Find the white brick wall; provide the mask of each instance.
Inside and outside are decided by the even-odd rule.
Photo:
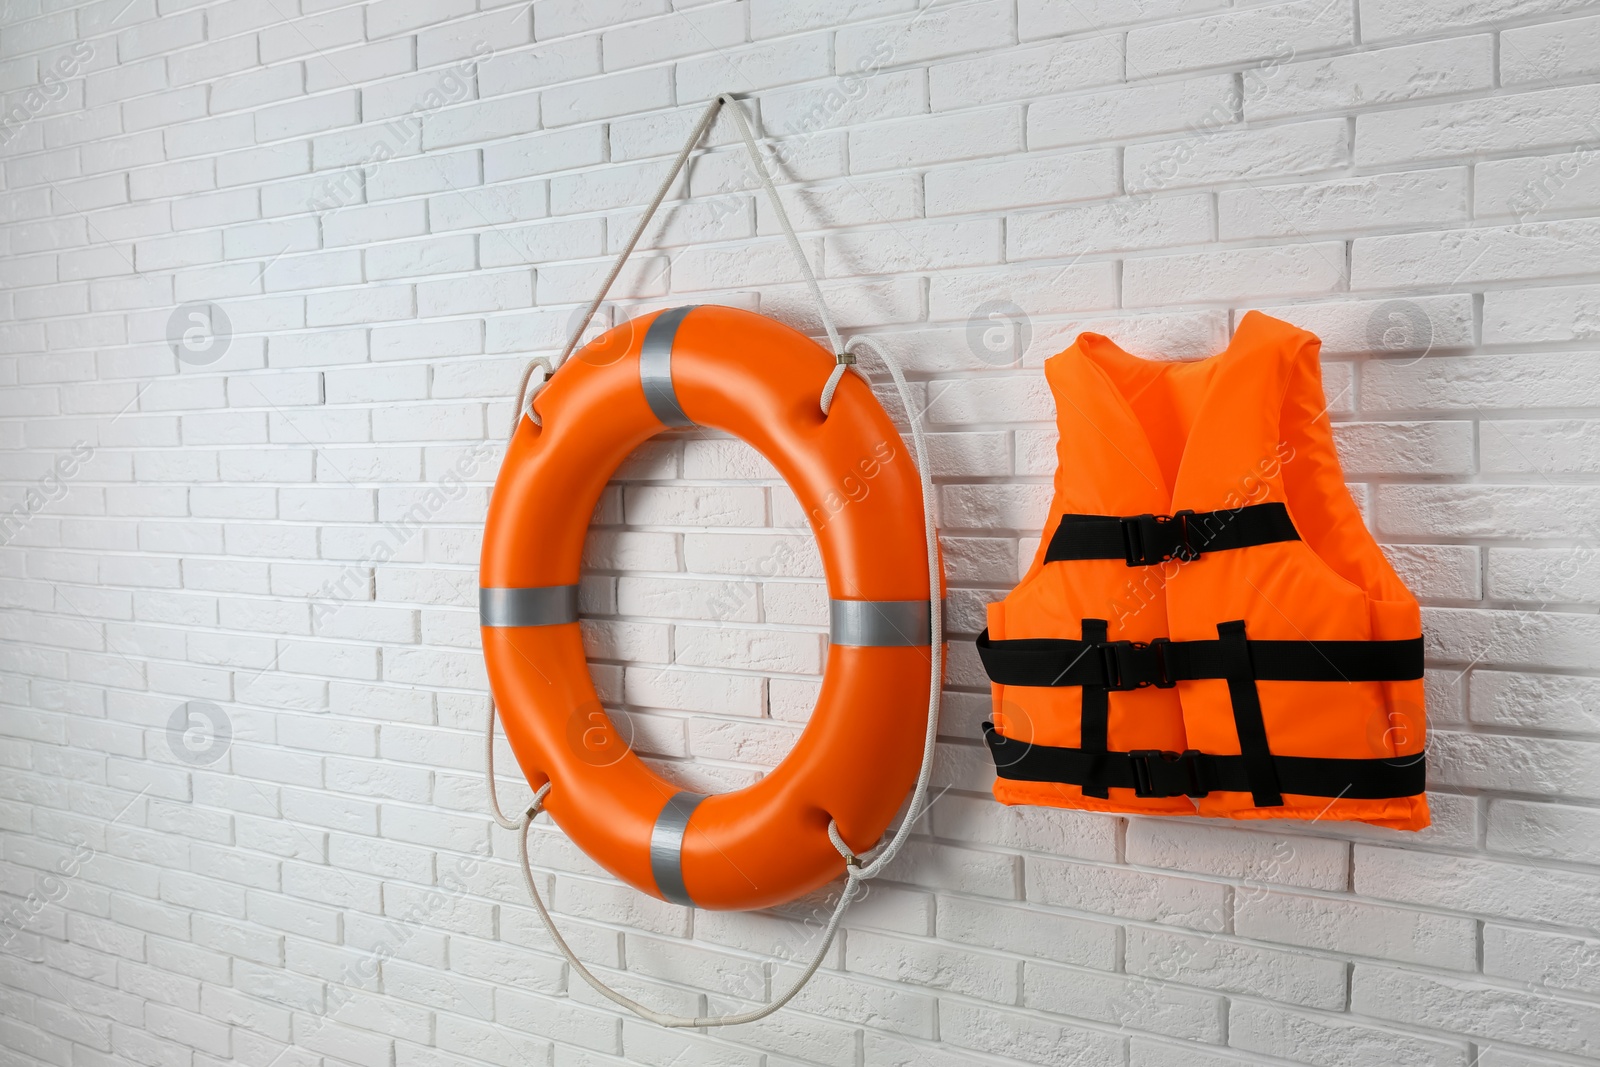
[[[498,0],[2,0],[0,21],[0,1067],[297,1067],[962,1065],[1555,1067],[1600,1060],[1600,354],[1600,13],[1573,0]],[[670,1032],[624,1017],[568,972],[523,896],[510,837],[490,830],[477,783],[485,692],[474,613],[478,533],[522,361],[557,348],[709,95],[725,88],[749,93],[835,313],[901,354],[931,425],[949,565],[952,659],[933,809],[887,882],[874,884],[811,986],[779,1016],[729,1032]],[[1226,826],[995,806],[977,730],[988,697],[968,638],[1032,556],[1047,502],[1054,436],[1039,364],[1087,328],[1148,354],[1205,355],[1254,306],[1318,332],[1347,472],[1374,528],[1427,606],[1434,828],[1413,837],[1347,825]],[[596,682],[642,753],[693,788],[737,788],[782,758],[809,713],[825,648],[820,563],[793,500],[765,463],[739,443],[694,433],[662,436],[630,459],[596,513],[581,596]],[[814,947],[825,895],[770,915],[695,914],[619,887],[549,826],[533,840],[537,871],[576,950],[622,990],[675,1012],[723,1011],[780,989]],[[821,329],[728,124],[720,121],[606,310],[610,320],[689,300],[728,302]],[[206,303],[226,314],[230,335],[177,355],[168,338],[207,321]],[[997,351],[981,343],[991,300],[1026,320]]]

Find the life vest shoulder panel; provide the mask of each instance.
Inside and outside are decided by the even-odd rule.
[[[979,647],[993,684],[994,724],[985,730],[999,770],[994,795],[1003,802],[1106,810],[1239,818],[1339,819],[1417,830],[1429,823],[1423,777],[1424,724],[1420,609],[1368,531],[1340,470],[1321,382],[1318,338],[1254,310],[1244,316],[1225,351],[1198,362],[1164,362],[1135,358],[1101,335],[1086,334],[1046,363],[1046,377],[1056,400],[1060,437],[1051,513],[1038,552],[1022,582],[990,611]]]

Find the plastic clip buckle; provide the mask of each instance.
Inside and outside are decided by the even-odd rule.
[[[1170,640],[1166,638],[1158,638],[1149,643],[1124,640],[1105,642],[1099,645],[1105,678],[1105,688],[1111,691],[1130,691],[1146,687],[1171,688],[1177,686],[1167,652]]]
[[[1210,792],[1201,779],[1200,757],[1202,753],[1193,749],[1180,752],[1157,750],[1138,750],[1129,752],[1130,762],[1134,775],[1134,792],[1138,798],[1167,798],[1181,796],[1203,798]]]

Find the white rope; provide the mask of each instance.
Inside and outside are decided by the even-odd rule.
[[[491,695],[488,713],[486,732],[485,773],[488,799],[490,810],[495,822],[505,830],[520,830],[524,824],[522,820],[512,821],[505,816],[499,802],[494,781],[494,746],[497,709]]]
[[[804,253],[763,158],[758,148],[747,116],[742,105],[730,94],[722,94],[718,99],[729,106],[751,159],[754,168],[769,198],[791,251],[799,264],[817,307],[830,343],[830,350],[839,358],[844,352],[840,337],[827,307],[819,284]],[[827,414],[827,405],[823,404],[823,413]]]
[[[679,1016],[656,1011],[616,991],[586,968],[561,935],[544,903],[533,874],[529,852],[529,835],[534,818],[539,814],[553,784],[548,781],[535,792],[532,802],[520,819],[513,821],[505,816],[498,799],[493,770],[496,708],[491,698],[486,733],[485,781],[490,812],[501,827],[518,833],[520,863],[526,886],[537,911],[557,948],[577,973],[600,994],[647,1020],[669,1028],[692,1028],[734,1025],[756,1021],[778,1011],[795,997],[820,966],[833,942],[844,915],[864,879],[854,855],[838,836],[834,825],[830,819],[829,834],[846,861],[847,880],[824,931],[822,942],[811,961],[783,994],[763,1006],[742,1013],[719,1016]]]
[[[518,423],[524,414],[539,423],[531,405],[538,388],[529,395],[528,385],[536,365],[546,370],[542,385],[571,352],[692,150],[724,103],[731,106],[745,144],[813,294],[837,360],[818,402],[825,417],[844,372],[855,362],[853,347],[870,349],[888,368],[911,430],[922,495],[930,594],[930,688],[920,772],[905,814],[893,838],[865,865],[845,842],[831,818],[827,835],[845,862],[846,881],[823,934],[822,943],[808,965],[784,993],[757,1009],[721,1016],[679,1016],[656,1011],[612,989],[585,967],[561,936],[538,891],[529,856],[529,832],[551,789],[550,781],[541,786],[520,820],[507,819],[497,797],[493,768],[496,708],[491,698],[486,729],[485,778],[490,810],[497,825],[518,833],[520,863],[530,896],[555,945],[575,971],[597,992],[643,1019],[671,1028],[717,1027],[751,1022],[767,1017],[789,1003],[819,968],[833,942],[844,915],[862,883],[880,874],[898,853],[924,810],[934,759],[938,729],[943,668],[943,612],[936,504],[924,431],[912,403],[909,386],[897,361],[869,337],[856,337],[842,345],[815,278],[760,155],[743,108],[730,94],[722,94],[709,106],[588,311],[554,365],[542,359],[532,361],[524,373],[518,395]]]
[[[769,1003],[742,1013],[719,1016],[679,1016],[656,1011],[616,991],[592,973],[576,956],[557,930],[537,888],[530,864],[528,838],[532,823],[551,787],[548,781],[536,794],[521,826],[519,853],[525,882],[534,904],[555,944],[578,974],[601,995],[647,1020],[669,1028],[718,1027],[753,1022],[773,1014],[796,996],[820,966],[833,942],[844,914],[855,895],[860,882],[856,877],[848,879],[825,929],[822,943],[812,960],[784,993]]]
[[[770,200],[788,244],[811,291],[837,363],[823,391],[820,404],[823,415],[828,413],[837,382],[852,359],[847,356],[815,275],[799,241],[759,149],[743,105],[731,94],[719,94],[706,108],[645,211],[626,246],[617,257],[601,287],[574,328],[559,356],[553,361],[537,357],[524,369],[518,389],[518,400],[510,430],[513,437],[524,415],[540,426],[542,421],[531,405],[552,374],[570,357],[687,161],[689,157],[724,105],[730,108],[757,175]],[[545,377],[530,390],[529,385],[536,366],[545,369]]]

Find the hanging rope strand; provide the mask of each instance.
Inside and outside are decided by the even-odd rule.
[[[707,107],[664,178],[623,250],[619,253],[600,288],[568,338],[560,355],[553,361],[540,357],[529,361],[521,376],[510,433],[513,437],[524,415],[540,426],[541,420],[531,404],[544,384],[571,355],[681,172],[693,150],[725,105],[730,109],[759,181],[769,199],[789,247],[810,290],[837,362],[820,398],[821,411],[827,415],[840,378],[853,360],[846,352],[814,272],[806,256],[759,149],[743,106],[732,94],[719,94]],[[534,371],[542,367],[545,378],[529,392]]]
[[[557,948],[576,972],[601,995],[647,1020],[669,1028],[715,1027],[753,1022],[772,1014],[790,1002],[820,966],[833,942],[844,915],[864,879],[852,853],[837,835],[837,831],[830,820],[829,833],[846,861],[847,880],[824,931],[822,941],[809,964],[784,993],[767,1004],[746,1012],[723,1016],[680,1016],[659,1012],[618,992],[592,973],[575,954],[560,933],[546,907],[532,870],[528,840],[532,825],[552,787],[548,780],[537,790],[530,805],[520,819],[513,821],[504,816],[494,779],[493,767],[496,709],[491,699],[486,735],[485,782],[489,808],[497,824],[518,834],[520,863],[526,887],[537,911]]]

